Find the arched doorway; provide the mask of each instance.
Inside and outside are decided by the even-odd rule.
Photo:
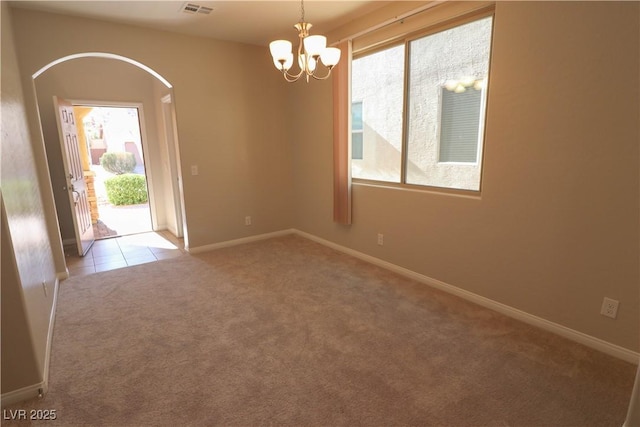
[[[73,228],[69,227],[72,208],[65,205],[66,178],[62,166],[62,155],[55,125],[52,97],[57,96],[77,101],[78,105],[138,105],[140,109],[144,109],[146,125],[143,134],[147,141],[145,153],[137,153],[140,159],[144,157],[153,230],[158,231],[167,230],[178,237],[183,237],[185,228],[181,215],[175,214],[182,211],[183,198],[179,188],[172,184],[180,180],[179,154],[175,132],[168,136],[166,129],[171,128],[175,123],[168,125],[164,122],[172,117],[164,113],[166,106],[162,100],[172,96],[172,85],[154,70],[132,59],[112,54],[96,52],[70,55],[52,62],[32,75],[41,122],[61,236],[64,243],[74,238]],[[169,108],[175,108],[172,102]]]

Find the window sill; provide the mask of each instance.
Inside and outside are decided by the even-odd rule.
[[[456,189],[410,184],[406,184],[382,181],[369,180],[367,179],[351,178],[352,185],[367,187],[384,188],[388,189],[412,192],[456,197],[475,200],[481,200],[481,191]]]

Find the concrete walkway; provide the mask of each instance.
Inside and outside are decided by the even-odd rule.
[[[152,226],[149,206],[147,202],[145,204],[122,206],[114,206],[109,204],[99,205],[99,212],[100,218],[98,224],[94,225],[94,234],[96,239],[114,236],[119,236],[152,231]]]
[[[92,165],[91,169],[96,173],[95,182],[94,184],[98,203],[99,219],[98,223],[94,225],[94,237],[97,239],[115,236],[121,236],[152,231],[152,225],[149,204],[147,203],[135,205],[121,206],[115,206],[109,203],[106,194],[106,190],[104,186],[104,180],[113,176],[98,165]]]

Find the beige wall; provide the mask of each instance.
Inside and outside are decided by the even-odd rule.
[[[16,35],[24,80],[50,62],[67,55],[88,52],[105,52],[125,56],[148,66],[166,78],[174,87],[177,122],[182,168],[186,172],[183,182],[189,247],[195,247],[288,228],[292,224],[291,159],[287,135],[284,98],[280,95],[284,86],[277,73],[273,73],[268,51],[260,47],[173,34],[128,26],[18,9],[14,9]],[[253,216],[253,225],[247,228],[243,222],[246,215]],[[189,173],[191,165],[198,165],[199,175],[193,176]]]
[[[45,355],[56,277],[52,245],[48,232],[37,164],[31,144],[38,140],[30,133],[16,56],[10,11],[6,2],[1,2],[1,53],[1,117],[2,123],[0,179],[2,195],[2,300],[2,393],[24,387],[36,385],[44,380]],[[46,295],[43,288],[43,281],[49,290]],[[13,315],[10,320],[5,318],[8,313]],[[7,363],[12,369],[6,371]]]
[[[39,375],[38,363],[35,359],[35,353],[26,311],[22,301],[22,289],[18,269],[15,261],[11,235],[9,231],[4,204],[2,205],[0,237],[1,241],[1,261],[2,265],[1,271],[1,343],[2,347],[1,364],[2,377],[1,386],[2,393],[15,390],[39,383],[42,379]]]
[[[66,186],[66,182],[52,96],[73,100],[105,102],[142,103],[146,137],[143,143],[149,157],[144,159],[150,190],[154,203],[158,208],[154,217],[159,229],[166,229],[166,213],[163,159],[164,143],[158,132],[158,121],[162,117],[156,117],[156,105],[159,101],[154,92],[154,81],[158,80],[147,72],[131,64],[116,59],[96,58],[80,58],[58,64],[49,69],[35,79],[39,110],[60,226],[63,240],[74,240],[75,236]]]
[[[289,105],[305,105],[308,112],[293,123],[292,139],[301,141],[293,145],[297,228],[562,325],[635,351],[639,351],[639,129],[638,3],[546,2],[497,2],[481,197],[465,198],[434,192],[423,192],[353,185],[353,226],[347,227],[332,223],[332,124],[330,83],[291,86]],[[600,316],[599,311],[604,296],[621,301],[617,320]],[[376,245],[376,234],[384,233],[384,246]]]

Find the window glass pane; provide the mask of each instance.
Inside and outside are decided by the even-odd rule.
[[[362,107],[362,102],[354,102],[351,107],[352,119],[352,159],[363,160],[363,130]]]
[[[362,134],[362,159],[352,158],[352,177],[359,178],[395,182],[400,182],[401,173],[402,127],[404,80],[404,44],[390,48],[353,60],[352,67],[352,98],[361,104]]]
[[[408,103],[407,183],[459,189],[479,190],[480,185],[481,157],[486,83],[488,74],[491,37],[492,18],[489,17],[415,40],[410,43]]]
[[[358,131],[352,133],[352,159],[359,160],[363,159],[363,133]]]
[[[362,107],[362,102],[353,102],[352,105],[352,130],[363,130]]]

